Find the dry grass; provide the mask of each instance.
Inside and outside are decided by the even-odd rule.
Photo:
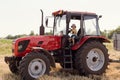
[[[47,75],[46,75],[38,79],[41,80],[120,80],[120,63],[112,62],[114,63],[109,63],[111,64],[107,67],[109,68],[107,69],[105,74],[100,76],[92,75],[88,76],[90,77],[81,76],[77,74],[71,74],[66,72],[60,71],[61,68],[59,64],[57,64],[57,68],[52,71],[49,76]],[[6,56],[10,56],[11,54],[11,40],[0,40],[0,80],[20,80],[20,76],[17,76],[13,74],[9,71],[8,65],[4,62],[4,57]],[[115,51],[112,46],[112,43],[108,44],[105,44],[109,50],[110,58],[113,59],[114,59],[118,60],[120,57],[120,51]],[[5,53],[10,53],[8,54]]]
[[[51,75],[47,76],[49,75],[45,75],[39,78],[38,80],[111,80],[105,76],[101,76],[91,75],[88,77],[77,75],[73,75],[69,73],[61,72],[54,72],[56,73],[51,73]],[[3,75],[3,80],[20,80],[20,76],[17,76],[13,74],[8,73]]]
[[[110,65],[109,65],[107,70],[106,71],[106,76],[110,78],[108,79],[115,80],[120,80],[120,62],[111,62]],[[105,44],[108,49],[109,57],[111,59],[112,59],[116,61],[120,61],[120,51],[118,51],[114,50],[112,41],[111,39],[111,43],[107,43]]]
[[[4,39],[0,39],[0,56],[2,54],[6,54],[11,53],[12,41],[13,40]]]

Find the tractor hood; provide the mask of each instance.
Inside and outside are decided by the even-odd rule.
[[[33,47],[40,47],[50,51],[53,50],[59,49],[61,46],[61,36],[47,36],[43,35],[45,36],[32,36],[21,38],[16,39],[13,43],[13,54],[14,52],[17,57],[18,55],[21,56],[19,55],[24,56],[21,54],[29,53]]]

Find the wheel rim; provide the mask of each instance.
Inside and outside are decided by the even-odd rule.
[[[99,49],[95,48],[91,50],[88,52],[88,54],[86,60],[88,68],[92,70],[92,71],[96,71],[100,70],[103,66],[105,61],[104,55],[102,51]]]
[[[36,78],[40,77],[40,76],[44,75],[44,74],[46,70],[46,66],[45,62],[41,59],[37,58],[39,59],[35,59],[31,61],[28,67],[28,71],[31,77]]]

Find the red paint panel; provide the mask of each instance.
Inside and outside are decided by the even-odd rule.
[[[14,41],[16,42],[13,44],[14,53],[16,57],[17,56],[21,57],[25,55],[31,51],[32,47],[41,47],[47,50],[51,50],[49,51],[54,50],[61,48],[61,37],[59,36],[30,36],[32,37],[20,38]],[[24,40],[30,40],[30,41],[25,51],[21,52],[18,52],[18,44],[21,40],[22,42]],[[40,41],[44,42],[40,45],[38,44]]]
[[[72,50],[76,50],[82,46],[88,39],[95,39],[102,40],[104,42],[111,42],[109,40],[102,36],[86,36],[82,38],[80,42],[76,43],[72,48]]]

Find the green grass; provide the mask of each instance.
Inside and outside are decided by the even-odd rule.
[[[0,55],[6,54],[10,54],[12,49],[12,40],[6,39],[0,39]]]

